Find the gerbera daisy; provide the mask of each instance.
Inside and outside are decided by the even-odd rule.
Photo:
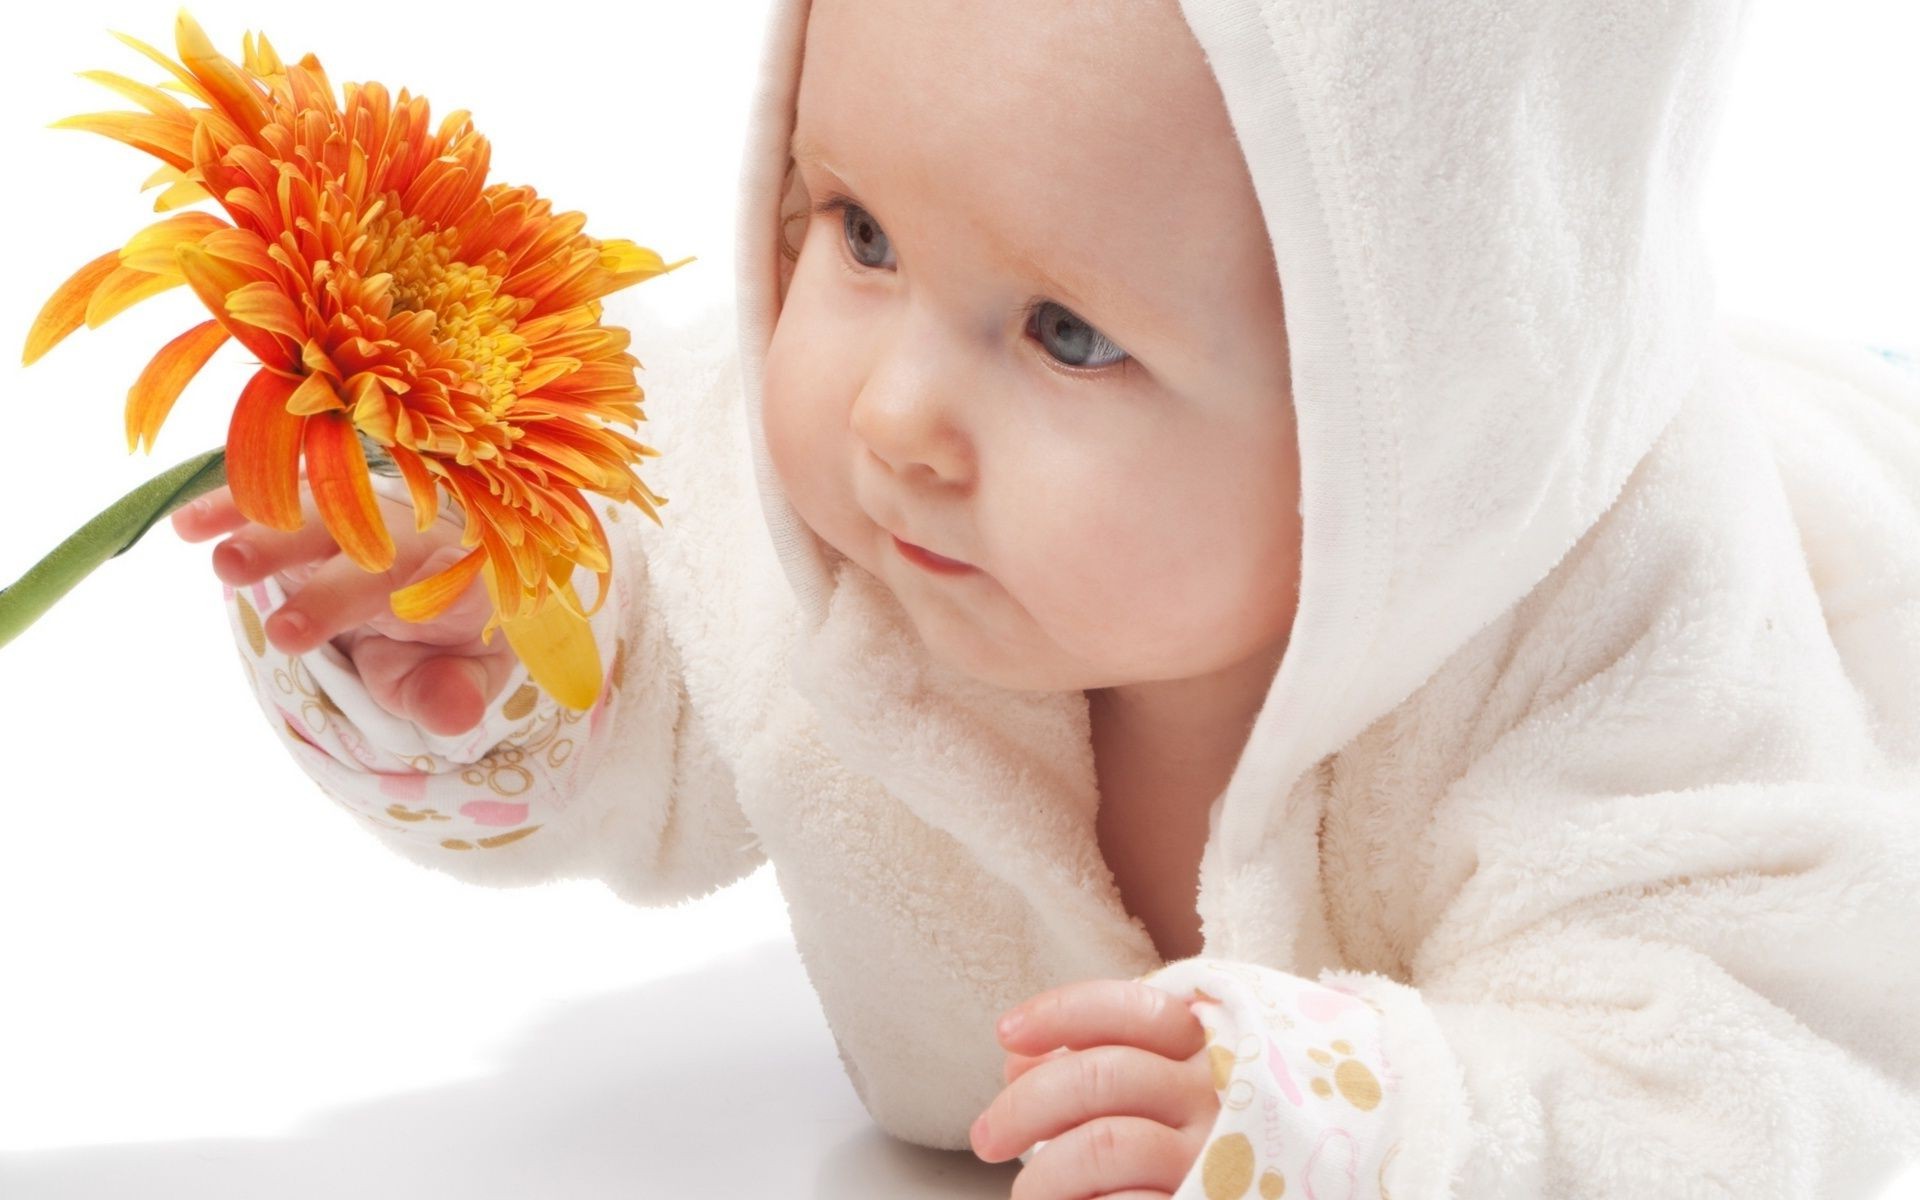
[[[162,347],[130,390],[125,414],[129,452],[144,442],[147,453],[181,389],[230,338],[260,361],[235,406],[227,439],[227,476],[237,508],[251,520],[285,531],[301,527],[300,460],[319,515],[345,555],[370,572],[388,568],[396,554],[369,481],[369,452],[404,477],[420,531],[437,519],[444,493],[465,512],[467,555],[446,570],[392,594],[394,612],[416,622],[437,616],[483,572],[495,607],[482,638],[501,625],[537,681],[577,709],[592,703],[601,679],[585,621],[606,598],[611,568],[606,534],[581,489],[633,503],[658,524],[658,497],[631,470],[655,450],[605,426],[644,420],[627,331],[601,324],[601,297],[679,266],[630,241],[586,237],[583,213],[557,213],[529,187],[486,183],[490,145],[457,110],[430,131],[427,100],[371,83],[344,85],[341,103],[314,55],[284,65],[264,36],[247,35],[239,65],[217,52],[184,9],[176,18],[177,63],[136,38],[114,34],[172,74],[158,89],[107,71],[83,72],[146,110],[72,116],[55,125],[102,133],[162,160],[144,187],[165,183],[156,212],[214,199],[228,218],[197,210],[169,216],[81,268],[50,299],[30,331],[24,358],[29,364],[83,323],[94,328],[141,299],[186,283],[213,315]],[[576,563],[599,574],[595,609],[583,612],[569,581]]]

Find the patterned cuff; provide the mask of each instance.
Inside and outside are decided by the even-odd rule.
[[[285,599],[272,576],[241,589],[222,585],[250,684],[264,712],[296,758],[329,796],[364,819],[408,842],[451,850],[496,849],[535,833],[568,805],[578,788],[577,780],[606,749],[602,728],[615,704],[616,638],[626,616],[624,590],[617,585],[606,616],[594,626],[607,669],[600,700],[587,715],[565,707],[531,682],[520,663],[478,727],[456,737],[440,737],[388,712],[372,698],[350,660],[327,642],[301,655],[285,655],[266,642],[262,623]]]
[[[422,769],[423,762],[444,769],[477,763],[541,706],[550,709],[557,705],[532,685],[525,664],[518,661],[477,726],[457,735],[439,735],[389,711],[375,701],[351,660],[329,640],[300,655],[281,655],[265,641],[262,626],[287,598],[276,577],[270,575],[243,589],[222,585],[237,632],[263,666],[272,669],[273,691],[293,734],[357,769],[382,772]]]
[[[1205,1147],[1172,1200],[1207,1200],[1222,1196],[1293,1194],[1345,1200],[1380,1200],[1387,1195],[1386,1170],[1396,1148],[1398,1081],[1383,1053],[1381,1015],[1361,998],[1279,970],[1235,961],[1192,957],[1151,973],[1144,981],[1197,1004],[1193,1007],[1208,1032],[1208,1051],[1221,1107]]]
[[[1191,1003],[1207,1034],[1207,1051],[1221,1107],[1204,1147],[1171,1200],[1211,1200],[1297,1196],[1334,1200],[1383,1200],[1391,1194],[1385,1182],[1398,1147],[1399,1079],[1383,1053],[1381,1012],[1365,998],[1278,970],[1231,960],[1197,957],[1172,962],[1139,979]],[[1048,1143],[1041,1141],[1019,1157],[1022,1164]]]

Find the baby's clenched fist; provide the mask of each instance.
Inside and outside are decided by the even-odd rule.
[[[291,533],[249,521],[235,507],[229,487],[218,488],[172,514],[175,531],[190,543],[230,533],[213,551],[213,571],[230,586],[243,586],[275,574],[288,598],[264,623],[267,639],[285,654],[302,654],[329,640],[352,661],[371,697],[388,711],[440,736],[454,736],[477,726],[518,662],[505,636],[497,629],[489,646],[478,638],[493,609],[483,581],[477,576],[457,600],[431,622],[409,622],[391,611],[390,594],[448,568],[469,551],[459,546],[463,528],[459,514],[445,514],[424,532],[416,531],[411,503],[375,493],[396,553],[387,570],[369,573],[344,554],[320,519],[303,474],[300,485],[304,525]]]

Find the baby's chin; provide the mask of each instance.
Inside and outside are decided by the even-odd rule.
[[[993,687],[1020,692],[1047,693],[1083,689],[1096,672],[1064,655],[1021,615],[1022,631],[997,630],[984,622],[988,613],[970,611],[964,599],[948,604],[930,604],[924,595],[900,595],[904,587],[892,590],[931,659],[956,672]],[[1020,612],[1004,595],[987,595],[983,588],[982,604],[993,605],[996,612]],[[990,580],[978,580],[995,590]],[[880,575],[883,584],[889,584],[885,574]]]
[[[988,571],[975,578],[941,579],[918,576],[923,569],[901,557],[888,532],[874,525],[869,539],[829,537],[814,528],[816,535],[838,555],[864,570],[893,596],[932,660],[981,683],[1006,690],[1041,693],[1080,690],[1097,685],[1098,671],[1074,660],[1052,644]],[[1005,620],[1010,614],[1026,628],[1016,631],[994,628],[987,622],[995,616]],[[959,587],[973,590],[971,598],[956,594]]]
[[[1081,680],[1087,673],[1079,669],[1062,669],[1028,654],[1004,652],[998,647],[982,651],[970,644],[958,652],[943,646],[937,633],[922,637],[930,656],[947,667],[976,681],[997,688],[1019,692],[1048,693],[1082,689]]]

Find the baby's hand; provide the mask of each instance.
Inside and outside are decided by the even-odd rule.
[[[1021,1023],[999,1039],[1010,1054],[1005,1073],[1009,1085],[986,1110],[971,1137],[977,1155],[990,1163],[1017,1156],[1039,1141],[1047,1141],[1015,1178],[1012,1200],[1052,1200],[1109,1194],[1171,1196],[1196,1162],[1221,1108],[1206,1053],[1206,1032],[1187,1004],[1166,992],[1136,981],[1093,979],[1052,989],[1015,1007]]]
[[[408,622],[391,611],[389,594],[446,569],[468,552],[459,546],[462,528],[460,516],[443,514],[425,533],[417,532],[411,504],[375,493],[397,553],[386,572],[367,572],[342,552],[321,521],[303,473],[300,483],[304,528],[288,533],[247,520],[234,505],[230,488],[222,486],[172,514],[174,529],[185,541],[196,542],[231,532],[212,552],[214,573],[231,586],[243,586],[275,573],[288,598],[264,625],[269,642],[285,653],[301,654],[329,640],[352,660],[371,697],[385,709],[438,735],[453,736],[474,728],[513,671],[518,659],[498,628],[488,646],[478,638],[492,610],[485,584],[477,574],[468,589],[436,619],[421,623]]]

